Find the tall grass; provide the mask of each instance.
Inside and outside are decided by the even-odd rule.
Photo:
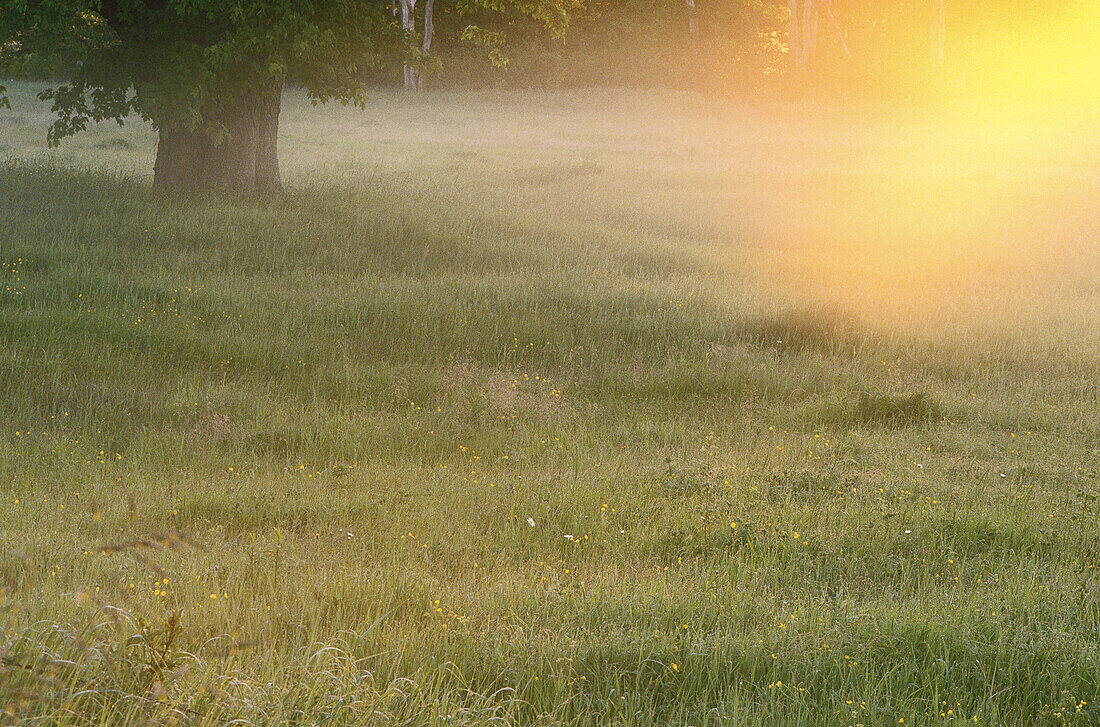
[[[847,119],[830,112],[714,108],[691,96],[582,92],[549,95],[441,94],[410,98],[382,91],[365,112],[288,102],[282,145],[289,192],[276,200],[153,196],[148,183],[153,137],[145,127],[99,128],[51,153],[39,148],[47,118],[27,85],[16,85],[12,113],[0,125],[0,499],[0,589],[4,611],[0,653],[0,720],[41,724],[321,724],[1048,725],[1099,721],[1097,503],[1100,492],[1100,316],[1095,213],[1081,202],[1097,189],[1095,135],[1057,139],[1006,123],[974,131],[958,120]],[[920,415],[878,415],[875,404],[915,402]]]

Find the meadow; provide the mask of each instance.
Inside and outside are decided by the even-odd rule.
[[[287,95],[280,143],[286,195],[268,198],[154,195],[150,186],[155,134],[143,123],[104,124],[47,151],[48,110],[29,83],[11,83],[12,105],[0,122],[0,724],[575,725],[1100,725],[1100,136],[1096,117],[1029,119],[974,113],[707,100],[683,93],[614,91],[374,93],[365,109],[310,105],[301,93]]]

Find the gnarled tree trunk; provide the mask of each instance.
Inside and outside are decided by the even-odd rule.
[[[163,190],[187,190],[220,189],[248,193],[277,191],[281,189],[277,150],[278,128],[282,89],[282,82],[272,82],[259,87],[226,93],[219,101],[218,109],[210,112],[202,125],[193,130],[166,128],[160,129],[154,172],[154,187]]]

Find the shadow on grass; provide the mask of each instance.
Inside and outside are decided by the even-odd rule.
[[[919,392],[909,395],[877,395],[861,391],[852,416],[854,423],[865,425],[910,426],[930,423],[943,420],[942,408],[924,392]]]
[[[742,342],[781,352],[788,351],[800,352],[811,351],[827,354],[842,354],[849,355],[857,351],[865,343],[865,334],[855,320],[839,311],[823,309],[819,310],[793,310],[747,317],[734,326],[734,336]]]

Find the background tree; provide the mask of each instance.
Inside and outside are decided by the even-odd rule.
[[[402,26],[406,38],[414,52],[418,49],[421,60],[420,64],[412,63],[407,60],[403,65],[403,80],[405,88],[415,90],[423,90],[423,70],[421,66],[429,57],[434,33],[434,10],[435,0],[426,0],[423,4],[423,12],[422,33],[417,33],[416,10],[417,0],[399,0]],[[419,40],[419,47],[415,44]]]
[[[281,187],[277,154],[278,123],[282,90],[289,78],[305,87],[313,100],[363,103],[367,69],[379,60],[383,49],[405,42],[400,26],[393,21],[390,0],[0,0],[0,44],[23,56],[52,51],[73,41],[80,29],[93,28],[96,41],[79,44],[80,56],[67,83],[44,93],[58,116],[48,134],[51,145],[87,127],[90,122],[111,119],[121,122],[133,112],[152,123],[159,135],[153,182],[159,188],[225,188],[247,192],[271,190]],[[565,24],[564,0],[464,0],[470,7],[509,8]]]
[[[503,27],[516,29],[517,19],[529,20],[526,30],[560,39],[564,34],[567,18],[582,7],[582,0],[558,0],[551,2],[536,0],[514,0],[510,3],[488,0],[445,0],[437,4],[436,0],[391,0],[393,17],[399,17],[405,43],[401,77],[404,88],[423,91],[426,75],[441,69],[440,59],[432,54],[432,48],[436,33],[437,7],[444,18],[443,28],[453,41],[467,42],[479,56],[487,56],[493,66],[498,67],[505,65],[501,49],[505,35]]]
[[[494,17],[474,16],[471,21],[484,31],[483,46],[496,42],[507,59],[507,72],[493,76],[491,83],[525,87],[561,87],[624,86],[640,88],[672,87],[708,93],[748,92],[767,85],[783,68],[782,39],[786,0],[625,0],[586,0],[570,12],[569,32],[561,37],[539,31],[538,26],[511,12]],[[478,86],[487,82],[483,64],[477,63],[474,54],[485,49],[453,43],[454,33],[439,33],[433,54],[442,61],[438,84]],[[437,0],[436,29],[456,21],[449,14],[450,0]]]

